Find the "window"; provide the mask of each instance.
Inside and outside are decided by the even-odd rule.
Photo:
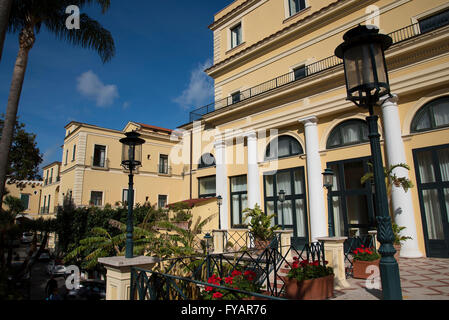
[[[237,103],[241,101],[241,94],[239,90],[238,92],[236,92],[232,94],[231,93],[231,98],[232,104],[233,104]]]
[[[103,192],[93,191],[92,190],[91,195],[90,204],[94,206],[102,206],[102,204]]]
[[[306,5],[305,0],[288,0],[289,4],[289,10],[290,16],[291,16],[297,13],[306,8]]]
[[[231,186],[231,208],[232,226],[233,228],[237,227],[242,227],[249,222],[248,220],[244,221],[242,212],[248,207],[247,200],[247,177],[245,174],[244,176],[232,177],[230,178]]]
[[[240,22],[239,24],[232,28],[231,29],[231,49],[241,44],[242,42],[242,26]]]
[[[158,198],[158,208],[160,208],[161,209],[166,207],[168,203],[167,202],[168,196],[166,195],[159,195]]]
[[[49,184],[52,184],[53,180],[53,167],[51,170],[50,180],[49,178]]]
[[[76,145],[73,146],[72,163],[74,160],[75,162],[76,154]]]
[[[215,160],[214,156],[210,153],[205,153],[207,154],[203,154],[200,160],[198,167],[198,169],[206,168],[215,166]]]
[[[449,24],[449,9],[445,10],[431,16],[419,20],[419,25],[421,33],[424,33],[429,32],[436,29]]]
[[[51,212],[49,210],[51,202],[51,195],[48,195],[47,211],[46,213],[47,213]]]
[[[449,127],[449,97],[442,97],[444,98],[439,98],[427,104],[420,109],[415,116],[412,122],[411,132],[422,132],[445,127]]]
[[[106,146],[100,145],[96,145],[95,144],[94,149],[93,166],[95,167],[104,168],[106,164]]]
[[[65,161],[65,165],[69,164],[68,163],[69,150],[66,150]]]
[[[291,156],[303,154],[303,149],[299,143],[296,139],[290,136],[281,136],[277,138],[270,142],[267,148],[266,153],[265,159],[268,160],[283,158]]]
[[[24,206],[25,210],[28,210],[29,208],[29,203],[30,195],[28,194],[21,194],[21,201]]]
[[[198,178],[199,190],[199,198],[203,198],[214,197],[216,196],[216,177],[214,176],[209,176],[211,177]]]
[[[306,77],[306,67],[304,66],[299,67],[294,69],[293,68],[294,78],[295,81]]]
[[[128,200],[128,189],[123,189],[122,194],[122,203],[127,204]]]
[[[159,173],[162,174],[168,174],[169,172],[169,166],[168,159],[168,155],[162,155],[161,153],[160,157],[159,166]]]
[[[44,196],[43,206],[42,211],[42,213],[45,213],[46,209],[46,196]]]
[[[350,120],[342,123],[332,130],[329,136],[327,143],[327,148],[330,149],[350,145],[361,144],[359,143],[369,142],[368,133],[368,127],[365,121],[361,120]]]

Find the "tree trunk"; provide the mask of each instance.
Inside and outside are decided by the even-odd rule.
[[[12,0],[0,0],[0,62],[2,58],[2,54],[6,32],[8,25],[10,13],[12,2]]]
[[[19,36],[19,50],[14,69],[7,106],[4,124],[0,144],[0,203],[2,203],[5,189],[6,176],[8,164],[9,153],[12,142],[17,115],[18,107],[26,71],[28,60],[28,55],[35,42],[34,25],[23,29]]]

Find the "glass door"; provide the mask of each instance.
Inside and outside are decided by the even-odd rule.
[[[440,146],[414,150],[414,158],[420,203],[421,212],[427,253],[428,257],[445,258],[449,258],[449,160],[449,145]]]
[[[372,187],[370,183],[366,183],[362,186],[361,179],[370,169],[369,165],[370,157],[365,158],[352,159],[329,163],[327,167],[334,171],[334,181],[332,190],[330,194],[332,198],[332,206],[329,211],[329,222],[332,226],[335,236],[359,237],[368,235],[368,231],[375,227],[375,213]]]
[[[293,229],[294,233],[292,240],[292,244],[299,247],[304,245],[308,240],[308,227],[306,207],[306,196],[304,167],[282,170],[275,173],[265,173],[264,178],[265,212],[269,215],[276,214],[273,220],[273,224],[281,226],[283,230],[288,229]],[[282,189],[285,193],[285,200],[282,204],[279,200],[279,193]]]

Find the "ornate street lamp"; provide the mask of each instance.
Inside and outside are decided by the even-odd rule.
[[[284,208],[284,206],[285,198],[286,194],[284,190],[280,190],[279,193],[279,198],[278,196],[279,201],[281,204],[281,209],[282,223],[284,227],[285,225]]]
[[[133,176],[133,170],[141,166],[142,154],[142,145],[146,141],[140,138],[139,139],[140,134],[134,131],[125,133],[126,137],[119,141],[123,144],[122,151],[122,166],[127,170],[129,170],[129,175],[128,198],[127,204],[128,206],[128,211],[126,232],[126,252],[125,257],[128,259],[133,258],[133,207],[134,203]]]
[[[218,214],[219,212],[219,230],[221,230],[221,206],[223,203],[223,199],[221,195],[220,194],[217,198],[217,203],[219,211]]]
[[[328,193],[328,233],[330,237],[334,237],[335,235],[333,224],[332,203],[331,192],[333,187],[334,173],[330,168],[326,168],[324,172],[322,173],[323,177],[323,187],[327,189]]]
[[[392,45],[392,40],[388,35],[379,34],[378,28],[374,26],[363,26],[359,26],[347,32],[344,36],[344,42],[335,51],[335,55],[344,60],[344,65],[348,99],[358,106],[369,110],[369,115],[366,119],[368,125],[372,156],[374,178],[376,193],[376,202],[378,229],[378,237],[381,244],[379,251],[381,255],[380,270],[384,300],[402,300],[402,295],[398,263],[394,258],[395,250],[393,245],[394,237],[388,204],[380,142],[380,135],[378,131],[378,116],[374,115],[374,107],[378,104],[381,97],[390,95],[390,89],[384,51]]]

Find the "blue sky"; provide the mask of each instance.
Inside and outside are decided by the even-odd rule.
[[[57,39],[43,29],[37,36],[37,41],[31,52],[18,113],[21,122],[25,123],[28,131],[36,133],[38,146],[44,155],[44,165],[54,161],[61,161],[62,155],[60,147],[63,143],[65,125],[73,120],[120,130],[131,120],[168,128],[174,128],[187,122],[189,110],[213,102],[213,83],[202,71],[211,63],[213,55],[212,32],[207,27],[213,20],[213,15],[233,0],[194,1],[112,0],[111,8],[105,15],[95,6],[80,9],[99,22],[112,33],[116,46],[116,54],[111,62],[104,65],[94,51],[74,47]],[[0,114],[5,112],[13,68],[18,48],[17,34],[8,34],[0,67]]]

